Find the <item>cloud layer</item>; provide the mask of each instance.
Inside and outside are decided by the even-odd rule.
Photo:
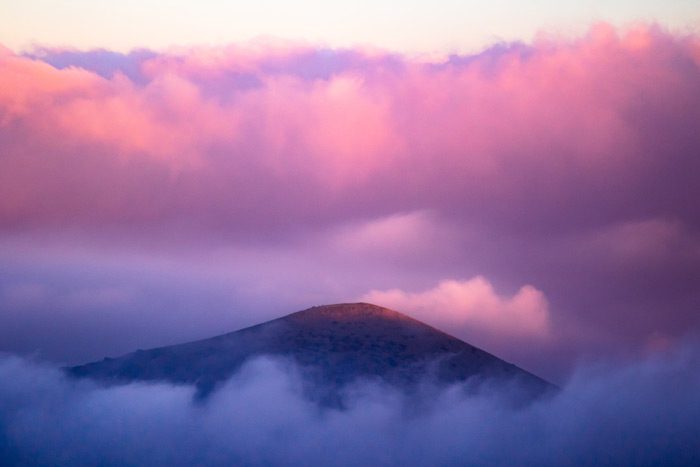
[[[0,318],[11,350],[44,348],[38,322],[48,322],[71,342],[85,342],[107,334],[118,321],[123,330],[110,350],[162,344],[206,335],[316,304],[351,300],[375,290],[426,291],[442,281],[483,276],[485,283],[444,283],[429,296],[403,294],[400,302],[437,300],[452,288],[470,290],[442,308],[448,315],[435,320],[463,338],[487,329],[495,346],[514,355],[513,332],[549,335],[524,358],[538,369],[569,365],[580,355],[644,349],[659,339],[672,342],[698,327],[700,236],[699,174],[700,123],[700,38],[673,34],[651,24],[620,31],[602,23],[575,40],[541,35],[533,44],[500,44],[474,55],[425,62],[385,52],[272,45],[131,52],[39,50],[27,55],[0,50],[0,254],[4,263],[0,287]],[[100,357],[97,345],[90,352],[75,346],[57,358]],[[479,319],[468,303],[474,293],[483,298]],[[451,310],[470,310],[462,327]],[[120,322],[117,301],[133,309]],[[46,301],[46,290],[62,296],[58,302]],[[529,316],[505,326],[505,317]],[[552,348],[563,362],[551,364]],[[493,290],[510,291],[500,299]]]
[[[164,224],[184,219],[192,229],[221,229],[231,235],[250,233],[251,227],[272,224],[287,231],[299,222],[325,225],[343,217],[377,217],[426,208],[460,221],[525,234],[601,227],[613,222],[677,220],[697,229],[697,205],[689,201],[697,136],[699,46],[695,37],[675,37],[649,26],[622,33],[600,24],[583,38],[568,42],[545,38],[531,46],[495,47],[473,57],[454,57],[443,63],[421,63],[390,55],[299,49],[198,49],[166,54],[136,54],[117,60],[107,79],[100,60],[90,70],[91,56],[77,53],[59,69],[47,64],[62,53],[46,51],[39,60],[4,51],[1,63],[2,94],[0,100],[3,145],[2,224],[6,229],[19,226],[64,225],[96,228],[104,224]]]
[[[700,434],[697,419],[700,414],[697,346],[687,344],[683,349],[631,365],[583,369],[557,396],[517,410],[503,404],[498,390],[482,396],[468,396],[457,387],[437,394],[419,406],[389,388],[360,382],[349,394],[350,407],[343,411],[319,409],[301,396],[300,381],[294,369],[279,361],[256,360],[204,403],[193,403],[193,388],[137,384],[107,388],[65,379],[57,370],[13,357],[0,358],[0,457],[9,465],[41,464],[46,465],[262,465],[545,465],[580,464],[693,465],[700,461],[697,439]]]

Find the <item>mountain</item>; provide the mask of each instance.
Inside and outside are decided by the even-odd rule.
[[[267,355],[289,359],[297,363],[307,384],[307,394],[327,405],[342,405],[342,390],[358,379],[376,379],[407,391],[417,390],[426,380],[439,385],[463,382],[474,388],[486,382],[516,384],[529,399],[550,391],[555,387],[542,379],[461,340],[398,312],[367,303],[354,303],[312,307],[274,320],[215,337],[183,344],[137,351],[118,358],[112,358],[66,369],[74,377],[87,377],[109,383],[123,383],[135,381],[165,381],[178,384],[194,384],[203,398],[236,372],[245,362],[254,357]]]

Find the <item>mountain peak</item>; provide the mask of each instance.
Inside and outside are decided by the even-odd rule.
[[[414,320],[408,316],[399,312],[373,304],[361,302],[355,303],[345,303],[315,306],[286,316],[282,319],[287,319],[303,321],[308,320],[334,320],[347,322],[367,320],[367,319],[402,320]]]
[[[368,303],[345,303],[312,307],[280,318],[219,336],[183,344],[135,352],[118,358],[109,359],[67,369],[70,374],[115,383],[135,381],[167,381],[175,383],[196,385],[201,395],[206,395],[231,376],[247,361],[258,356],[270,356],[290,360],[300,368],[325,403],[339,406],[343,387],[359,379],[378,378],[386,383],[408,390],[426,379],[442,384],[451,384],[468,381],[517,380],[532,396],[544,393],[554,387],[543,380],[474,346],[399,312]]]

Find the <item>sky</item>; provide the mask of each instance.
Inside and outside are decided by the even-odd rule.
[[[68,365],[218,334],[320,304],[365,300],[405,312],[560,384],[568,380],[582,362],[641,358],[676,347],[700,329],[700,182],[700,35],[697,31],[697,2],[473,2],[405,3],[398,10],[387,2],[234,5],[226,2],[169,2],[39,1],[5,2],[0,6],[0,205],[0,350]]]
[[[174,46],[215,45],[238,42],[280,39],[334,47],[372,47],[412,54],[472,53],[497,41],[529,41],[542,31],[568,36],[583,33],[592,22],[604,21],[623,27],[636,22],[656,22],[682,32],[700,27],[700,2],[696,0],[593,0],[584,2],[573,0],[538,0],[534,1],[492,0],[407,0],[399,4],[389,0],[328,1],[310,0],[291,2],[280,0],[265,0],[256,2],[163,0],[28,0],[19,2],[4,0],[0,6],[0,42],[15,50],[23,50],[38,44],[85,49],[102,48],[124,52],[141,47],[161,49]]]

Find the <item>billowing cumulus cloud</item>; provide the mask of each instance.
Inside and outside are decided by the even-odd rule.
[[[686,201],[696,158],[699,90],[697,41],[690,37],[676,37],[650,26],[621,33],[601,24],[577,41],[543,39],[530,46],[496,47],[476,56],[439,63],[424,63],[397,57],[335,51],[323,54],[299,48],[186,50],[167,54],[139,54],[123,59],[134,61],[144,78],[134,81],[119,69],[107,77],[89,68],[90,55],[75,54],[74,67],[61,53],[63,68],[51,67],[51,51],[34,58],[3,52],[0,66],[3,157],[2,207],[0,215],[4,226],[57,224],[95,228],[102,222],[124,224],[138,220],[160,224],[195,216],[201,229],[218,227],[233,235],[274,218],[285,231],[299,222],[329,223],[339,216],[378,216],[427,209],[461,220],[524,233],[600,227],[614,220],[637,221],[662,216],[697,226],[697,207]]]
[[[697,346],[691,344],[635,364],[582,368],[561,392],[525,407],[514,408],[503,404],[504,393],[497,391],[470,396],[457,387],[437,392],[419,405],[388,387],[360,382],[347,394],[348,406],[346,410],[320,409],[302,395],[298,372],[283,361],[258,360],[250,363],[207,400],[194,403],[192,387],[161,384],[135,384],[104,388],[88,382],[68,380],[56,369],[12,357],[0,358],[0,457],[5,465],[330,465],[584,465],[588,464],[641,465],[695,465],[700,459],[698,444],[700,407]]]
[[[549,312],[547,300],[542,292],[529,285],[523,286],[511,297],[499,295],[488,280],[482,277],[476,277],[465,281],[445,280],[429,290],[418,292],[407,292],[397,289],[383,291],[373,290],[363,296],[361,300],[404,311],[421,320],[443,328],[462,328],[464,335],[469,341],[482,344],[489,343],[496,347],[486,347],[497,349],[514,337],[518,338],[545,339],[549,333]],[[501,340],[500,346],[493,340]]]
[[[540,37],[530,44],[500,44],[473,55],[427,62],[387,52],[272,44],[265,46],[178,49],[129,53],[45,49],[23,54],[0,50],[0,314],[5,350],[43,349],[51,328],[70,342],[112,342],[102,353],[159,345],[221,332],[315,304],[354,300],[371,290],[427,291],[446,278],[486,277],[500,293],[482,301],[483,310],[457,313],[490,334],[550,335],[518,353],[525,367],[561,375],[581,354],[638,351],[659,340],[674,342],[699,326],[700,209],[697,176],[700,171],[700,39],[647,24],[621,31],[601,23],[579,38]],[[468,322],[445,321],[446,330],[461,335]],[[507,325],[496,317],[523,317]],[[71,360],[86,350],[74,344]],[[98,345],[82,355],[100,356]],[[119,321],[122,334],[109,333]]]

